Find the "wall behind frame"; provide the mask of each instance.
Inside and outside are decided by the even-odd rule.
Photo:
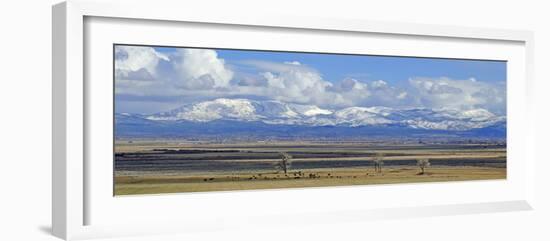
[[[2,187],[0,213],[0,240],[59,240],[50,235],[51,179],[51,23],[51,5],[60,1],[22,0],[10,2],[0,9],[2,36],[0,41],[2,81],[0,92],[1,121],[0,128],[3,155],[0,159],[3,163],[0,181]],[[412,1],[394,0],[372,2],[344,0],[327,3],[285,0],[248,2],[244,0],[222,1],[217,2],[207,0],[188,3],[209,8],[214,15],[227,12],[268,11],[284,14],[323,17],[368,19],[482,27],[527,29],[535,31],[535,46],[536,108],[538,115],[535,121],[538,135],[537,151],[542,161],[550,128],[546,123],[550,123],[550,111],[544,103],[550,103],[550,95],[546,94],[550,87],[550,74],[545,69],[550,49],[550,18],[544,1],[531,0],[506,2],[495,0],[478,1],[474,0],[449,1],[423,0]],[[335,240],[358,238],[382,240],[439,240],[443,237],[449,240],[518,240],[527,238],[531,240],[549,240],[546,221],[550,216],[550,194],[546,191],[550,178],[543,170],[550,168],[549,162],[539,162],[537,180],[538,190],[536,212],[505,213],[428,218],[361,223],[346,223],[329,226],[304,226],[277,231],[269,230],[226,230],[222,232],[198,234],[194,236],[125,238],[121,240],[216,240],[237,237],[241,240],[279,240],[282,235],[296,239]]]

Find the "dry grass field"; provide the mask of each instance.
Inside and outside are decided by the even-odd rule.
[[[423,175],[419,175],[419,169],[416,167],[386,168],[382,173],[376,173],[372,170],[355,170],[351,169],[332,171],[326,171],[303,172],[306,177],[296,176],[292,173],[286,177],[282,174],[245,174],[226,176],[228,175],[195,175],[191,176],[179,175],[157,175],[135,176],[116,176],[115,195],[142,194],[170,193],[239,190],[264,189],[337,186],[358,185],[433,182],[502,179],[506,178],[506,168],[476,167],[446,168],[434,167]],[[308,177],[313,173],[317,176],[313,178]]]
[[[255,143],[234,143],[230,144],[157,141],[120,141],[115,144],[115,195],[149,194],[239,190],[315,187],[430,182],[506,179],[506,148],[501,146],[488,144],[435,145],[415,144],[401,145],[389,143],[317,143],[295,142]],[[280,152],[292,155],[291,164],[287,173],[275,167],[280,161]],[[423,175],[416,163],[417,159],[428,159],[431,163]],[[383,164],[381,172],[375,172],[372,161],[382,153]]]

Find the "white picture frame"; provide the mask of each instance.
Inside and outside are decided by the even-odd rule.
[[[533,55],[533,34],[528,31],[489,29],[402,23],[378,22],[344,19],[324,19],[269,15],[238,15],[211,16],[195,9],[180,1],[156,1],[131,3],[114,1],[103,2],[72,0],[53,6],[53,116],[52,223],[54,235],[64,239],[76,239],[130,235],[197,231],[241,225],[289,225],[293,222],[282,218],[280,213],[301,216],[300,222],[320,223],[327,214],[336,218],[330,220],[365,220],[521,210],[533,209],[535,169],[534,142],[529,95],[532,91]],[[508,84],[509,111],[511,132],[508,137],[509,159],[518,160],[508,167],[513,176],[503,182],[440,183],[421,185],[378,185],[366,187],[352,187],[211,193],[119,198],[94,193],[107,193],[108,183],[91,186],[90,180],[98,180],[88,173],[92,168],[102,168],[88,161],[91,145],[88,140],[90,121],[100,116],[91,116],[90,99],[98,99],[87,95],[88,89],[102,87],[86,85],[87,68],[96,68],[87,63],[86,35],[99,33],[98,37],[107,32],[86,29],[86,20],[101,18],[124,22],[139,21],[138,23],[152,22],[150,29],[163,25],[192,24],[222,25],[224,29],[238,28],[275,29],[279,32],[293,31],[342,34],[346,33],[383,35],[395,38],[424,38],[432,41],[449,42],[440,46],[467,44],[471,41],[478,43],[478,48],[499,44],[510,45],[510,55],[501,55],[516,64]],[[412,200],[408,202],[384,202],[383,198],[371,201],[368,208],[361,208],[361,203],[351,202],[345,209],[323,203],[305,208],[307,204],[298,202],[294,205],[265,209],[251,204],[243,206],[249,209],[248,213],[233,212],[222,209],[224,202],[242,203],[248,200],[268,202],[283,195],[299,197],[303,200],[330,192],[343,198],[350,198],[362,193],[381,192],[393,197],[407,188],[427,197],[433,197],[435,190],[449,189],[464,194],[477,193],[481,195],[458,199],[450,195],[445,200],[435,201]],[[134,217],[135,220],[116,218],[117,214],[113,210],[122,210],[118,215],[128,214],[134,210],[148,207],[143,200],[154,200],[155,205],[168,207],[159,214],[144,213],[156,226]],[[183,203],[188,206],[203,207],[207,206],[220,214],[199,214],[200,208],[175,208]],[[492,188],[502,189],[502,195],[495,195],[489,199],[481,194]],[[249,222],[254,212],[263,217],[271,217],[265,222]],[[195,221],[180,217],[183,210],[195,217]],[[230,225],[222,216],[233,214]],[[113,215],[113,222],[108,224],[105,220],[108,215]],[[149,43],[163,39],[141,39]],[[96,221],[90,221],[90,215],[100,217]],[[492,57],[495,51],[489,50],[485,54]],[[123,23],[119,28],[125,28]]]

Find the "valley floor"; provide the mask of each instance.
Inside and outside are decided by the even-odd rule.
[[[506,148],[501,144],[480,143],[474,144],[409,144],[352,142],[332,143],[288,142],[252,143],[205,143],[174,141],[118,141],[115,145],[114,195],[122,195],[192,192],[294,188],[381,184],[506,179]],[[287,153],[292,156],[286,176],[277,164],[281,162],[281,153]],[[416,163],[417,159],[428,159],[431,164],[422,175]],[[373,161],[381,153],[383,161],[382,172],[374,172]]]
[[[245,174],[225,175],[221,174],[171,175],[116,175],[115,180],[115,195],[144,194],[171,193],[239,190],[320,187],[358,185],[433,182],[506,179],[506,169],[497,167],[436,167],[430,168],[423,175],[419,174],[420,169],[412,166],[392,167],[384,168],[382,173],[377,173],[372,169],[349,169],[296,171],[290,172],[286,177],[283,173]]]

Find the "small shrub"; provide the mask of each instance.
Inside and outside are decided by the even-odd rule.
[[[425,174],[425,169],[431,165],[429,161],[429,159],[425,158],[421,159],[418,159],[417,161],[417,165],[420,167],[421,171],[419,174],[421,175]]]

